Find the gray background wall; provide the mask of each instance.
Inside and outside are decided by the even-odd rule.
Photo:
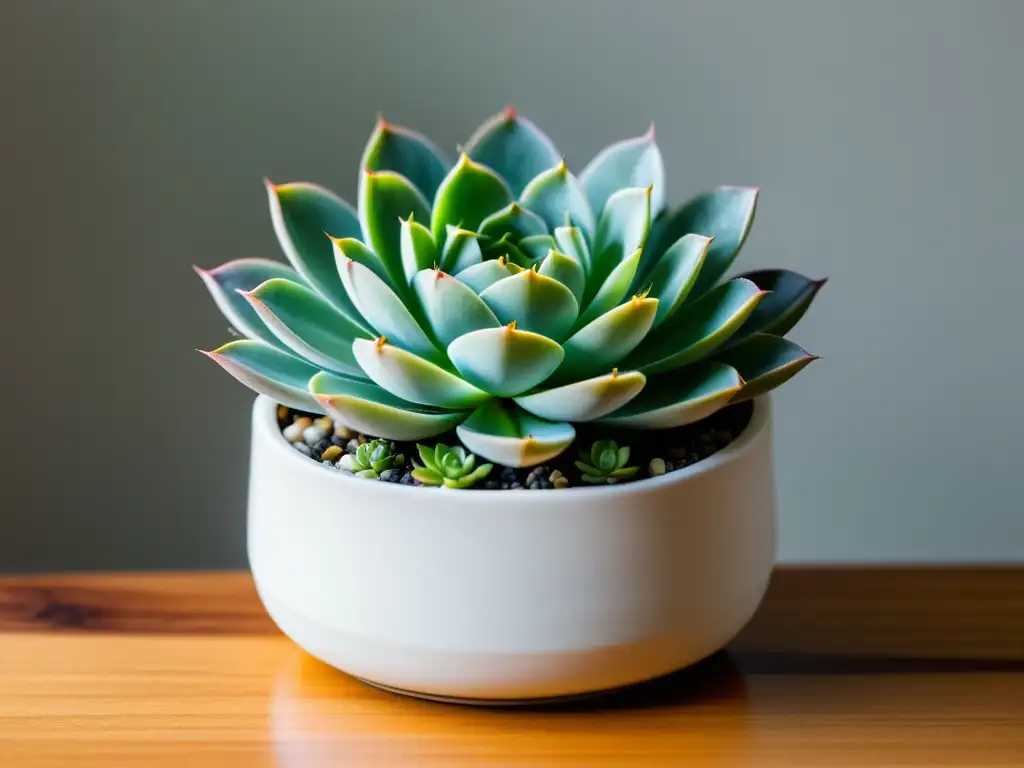
[[[577,170],[600,146],[656,123],[675,201],[719,183],[760,184],[763,202],[742,266],[778,265],[833,279],[793,338],[826,357],[778,394],[777,445],[783,560],[1024,560],[1020,311],[1024,269],[1021,227],[1024,109],[1024,2],[990,0],[773,0],[500,2],[496,0],[370,1],[141,0],[1,0],[0,5],[0,227],[3,257],[0,396],[5,427],[0,450],[0,569],[243,566],[248,393],[194,351],[225,340],[225,326],[189,266],[276,253],[260,179],[315,179],[352,197],[359,154],[378,110],[453,147],[483,118],[509,102],[545,126]]]

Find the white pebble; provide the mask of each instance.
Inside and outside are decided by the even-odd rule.
[[[283,437],[290,442],[295,442],[301,439],[306,425],[299,422],[295,422],[282,430]]]
[[[309,445],[313,445],[320,440],[325,438],[328,433],[324,428],[316,425],[312,425],[303,430],[302,435],[303,440]]]
[[[648,469],[651,476],[657,476],[664,475],[666,471],[666,462],[661,458],[655,458],[650,461]]]

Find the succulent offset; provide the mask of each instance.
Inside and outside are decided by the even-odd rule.
[[[462,446],[450,447],[439,443],[432,447],[416,444],[422,465],[413,470],[412,477],[424,485],[443,485],[450,488],[468,488],[487,477],[494,466],[490,463],[478,465],[476,456],[467,452]]]
[[[629,478],[637,472],[638,466],[626,466],[629,460],[631,449],[627,446],[620,447],[614,440],[604,439],[593,442],[589,452],[583,450],[579,454],[579,460],[574,462],[577,468],[582,471],[582,481],[593,484],[611,484]]]
[[[785,270],[763,270],[723,280],[753,223],[757,189],[721,186],[672,210],[665,209],[664,167],[653,131],[604,148],[577,177],[570,172],[549,138],[530,121],[507,109],[477,129],[454,164],[420,133],[379,121],[362,158],[357,208],[315,183],[266,184],[275,233],[290,264],[245,258],[200,273],[218,306],[245,338],[206,353],[242,383],[288,406],[328,414],[347,427],[388,440],[422,440],[454,429],[465,448],[489,461],[515,467],[538,465],[562,453],[575,439],[574,423],[591,422],[640,429],[667,429],[697,421],[732,403],[758,396],[786,381],[815,358],[782,336],[800,319],[823,283]]]

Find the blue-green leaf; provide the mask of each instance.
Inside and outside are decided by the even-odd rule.
[[[416,131],[394,125],[380,118],[364,152],[361,167],[371,171],[393,171],[409,179],[428,200],[433,198],[437,188],[447,173],[451,164],[440,149],[426,137]]]
[[[373,341],[358,339],[351,346],[358,365],[371,380],[392,394],[413,403],[450,409],[461,409],[472,408],[489,399],[489,395],[442,368],[409,352],[389,344],[383,338]]]
[[[653,187],[651,199],[651,218],[656,217],[664,207],[665,191],[665,171],[661,153],[655,141],[653,124],[645,135],[618,142],[607,147],[597,154],[580,174],[580,184],[586,193],[593,211],[598,217],[603,211],[606,203],[613,193],[624,187]]]
[[[274,278],[243,294],[263,322],[288,348],[320,368],[360,377],[362,372],[353,355],[352,344],[355,339],[370,336],[364,330],[347,319],[330,304],[307,287],[282,278]]]
[[[503,258],[522,269],[533,267],[533,260],[511,240],[511,235],[506,235],[498,240],[483,244],[483,255],[485,260],[493,260]]]
[[[547,226],[542,218],[532,211],[525,208],[516,201],[507,206],[487,216],[482,222],[479,229],[481,235],[497,240],[506,235],[510,235],[516,240],[537,235],[546,235],[548,231]]]
[[[517,245],[520,251],[522,251],[526,258],[533,263],[539,263],[548,255],[551,250],[559,250],[554,238],[550,235],[535,235],[526,237],[518,241]]]
[[[565,358],[560,368],[553,378],[558,381],[589,376],[607,370],[621,361],[641,343],[651,328],[658,308],[658,301],[650,298],[636,297],[600,316],[579,330],[564,342]]]
[[[781,269],[767,269],[738,275],[751,281],[764,291],[769,292],[753,311],[747,320],[730,342],[734,344],[755,333],[766,333],[782,336],[792,329],[805,313],[820,289],[824,286],[826,279],[814,280],[792,271]]]
[[[193,268],[202,279],[218,308],[233,327],[250,339],[258,339],[280,348],[284,348],[280,341],[266,326],[240,293],[251,290],[265,281],[275,278],[284,278],[298,282],[302,280],[293,269],[278,262],[264,259],[249,258],[232,261],[211,270],[205,270],[197,266]]]
[[[646,280],[646,284],[650,286],[649,295],[659,300],[659,307],[655,322],[655,328],[668,320],[680,307],[696,281],[712,239],[700,235],[688,234],[671,246],[660,259]]]
[[[444,242],[440,267],[445,272],[455,275],[470,267],[482,262],[483,258],[477,233],[459,228],[449,224],[446,228],[446,238]]]
[[[513,196],[505,181],[492,170],[471,160],[468,155],[463,154],[440,185],[435,196],[432,218],[432,230],[437,241],[446,238],[447,226],[454,225],[463,229],[475,231],[487,216],[513,202]]]
[[[513,467],[533,466],[555,458],[567,448],[575,438],[575,431],[571,424],[551,422],[540,419],[516,406],[507,406],[497,401],[489,401],[476,410],[457,429],[457,434],[464,445],[472,452],[490,461]]]
[[[531,121],[518,115],[513,109],[507,107],[504,111],[490,118],[481,125],[466,142],[464,149],[473,159],[493,169],[507,181],[517,198],[529,181],[542,171],[559,163],[560,156],[552,141]]]
[[[696,284],[689,296],[697,299],[711,289],[729,268],[746,239],[753,222],[758,194],[758,188],[740,187],[721,187],[690,200],[679,208],[660,217],[652,233],[641,267],[641,274],[645,275],[668,248],[686,234],[694,233],[713,238]]]
[[[462,421],[467,415],[466,411],[449,412],[404,401],[376,385],[365,381],[357,381],[321,372],[309,380],[309,389],[322,409],[349,427],[370,436],[396,440],[416,440],[434,436],[447,431]]]
[[[596,225],[594,214],[584,192],[576,178],[569,171],[563,159],[558,165],[539,174],[529,182],[520,197],[520,202],[541,217],[550,229],[570,225],[578,226],[588,239],[593,237]]]
[[[585,274],[581,265],[574,259],[564,254],[552,249],[547,254],[540,266],[539,273],[543,276],[549,277],[565,285],[572,293],[578,302],[582,300],[582,296],[585,285]]]
[[[611,195],[599,222],[593,253],[592,268],[588,273],[588,282],[584,304],[588,303],[601,287],[606,279],[617,266],[644,246],[650,226],[650,188],[626,188]]]
[[[642,250],[638,250],[615,266],[576,322],[577,327],[581,327],[594,320],[619,305],[628,293],[640,262]]]
[[[511,397],[520,394],[545,381],[561,362],[564,354],[559,344],[544,336],[517,329],[511,324],[504,327],[474,331],[458,338],[447,347],[449,358],[463,377],[478,388],[500,397]]]
[[[743,382],[736,370],[727,365],[716,362],[705,361],[680,371],[649,378],[644,390],[630,402],[600,421],[618,426],[652,429],[668,429],[700,421],[726,405],[741,390]]]
[[[589,275],[591,270],[591,256],[587,243],[578,227],[563,226],[554,229],[554,236],[559,250],[574,259],[583,267],[585,274]]]
[[[539,333],[558,342],[566,337],[572,328],[577,316],[579,307],[570,289],[556,280],[542,275],[532,269],[527,269],[516,275],[499,281],[482,292],[480,296],[502,324],[515,323],[520,330]]]
[[[440,257],[432,235],[431,231],[415,220],[401,220],[401,254],[403,267],[407,284],[411,284],[415,276],[422,270],[429,269],[438,265],[440,261]]]
[[[455,274],[455,278],[479,294],[497,282],[518,273],[519,270],[515,269],[511,264],[503,260],[487,260],[469,267]]]
[[[434,362],[444,363],[444,355],[434,344],[402,301],[375,273],[357,262],[342,257],[339,261],[339,269],[344,286],[356,305],[379,336],[385,336],[393,343]]]
[[[318,185],[300,182],[276,185],[267,180],[266,185],[274,231],[287,258],[307,283],[355,322],[361,319],[342,288],[336,269],[333,249],[330,238],[362,237],[357,214],[350,205],[332,192]]]
[[[338,239],[332,238],[335,254],[336,267],[339,271],[346,259],[350,259],[370,269],[384,282],[393,289],[397,288],[391,283],[391,278],[383,263],[376,254],[360,241],[354,238],[346,238]]]
[[[757,333],[716,355],[715,359],[736,369],[745,381],[743,389],[732,398],[731,402],[738,402],[759,396],[777,387],[794,376],[818,357],[808,353],[797,345],[783,338],[763,333]]]
[[[439,270],[425,270],[416,275],[413,281],[413,288],[426,319],[438,340],[445,348],[458,337],[473,331],[501,325],[495,315],[471,287]]]
[[[685,305],[642,344],[627,360],[626,365],[649,374],[681,367],[703,357],[726,342],[742,325],[764,294],[752,281],[736,278],[718,287],[691,305]]]
[[[427,222],[430,218],[429,205],[418,189],[405,177],[390,171],[377,172],[365,171],[360,181],[359,192],[359,218],[363,234],[363,240],[379,257],[391,279],[390,283],[402,297],[408,296],[407,285],[401,251],[401,227],[400,220],[412,218]]]
[[[251,389],[289,407],[315,412],[324,411],[307,389],[307,383],[319,370],[305,361],[260,341],[250,340],[240,340],[231,342],[211,352],[202,353],[216,362],[237,380]]]
[[[525,410],[541,418],[553,421],[580,422],[595,420],[615,411],[637,396],[644,387],[646,377],[641,373],[633,371],[620,373],[614,369],[611,373],[515,398],[515,402]]]

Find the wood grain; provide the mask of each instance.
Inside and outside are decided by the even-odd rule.
[[[482,710],[409,700],[370,688],[309,658],[278,634],[265,618],[248,576],[240,574],[189,574],[0,578],[0,767],[54,766],[340,766],[638,766],[1024,766],[1024,570],[784,569],[777,574],[762,610],[729,654],[720,654],[697,668],[600,699],[548,709]]]

